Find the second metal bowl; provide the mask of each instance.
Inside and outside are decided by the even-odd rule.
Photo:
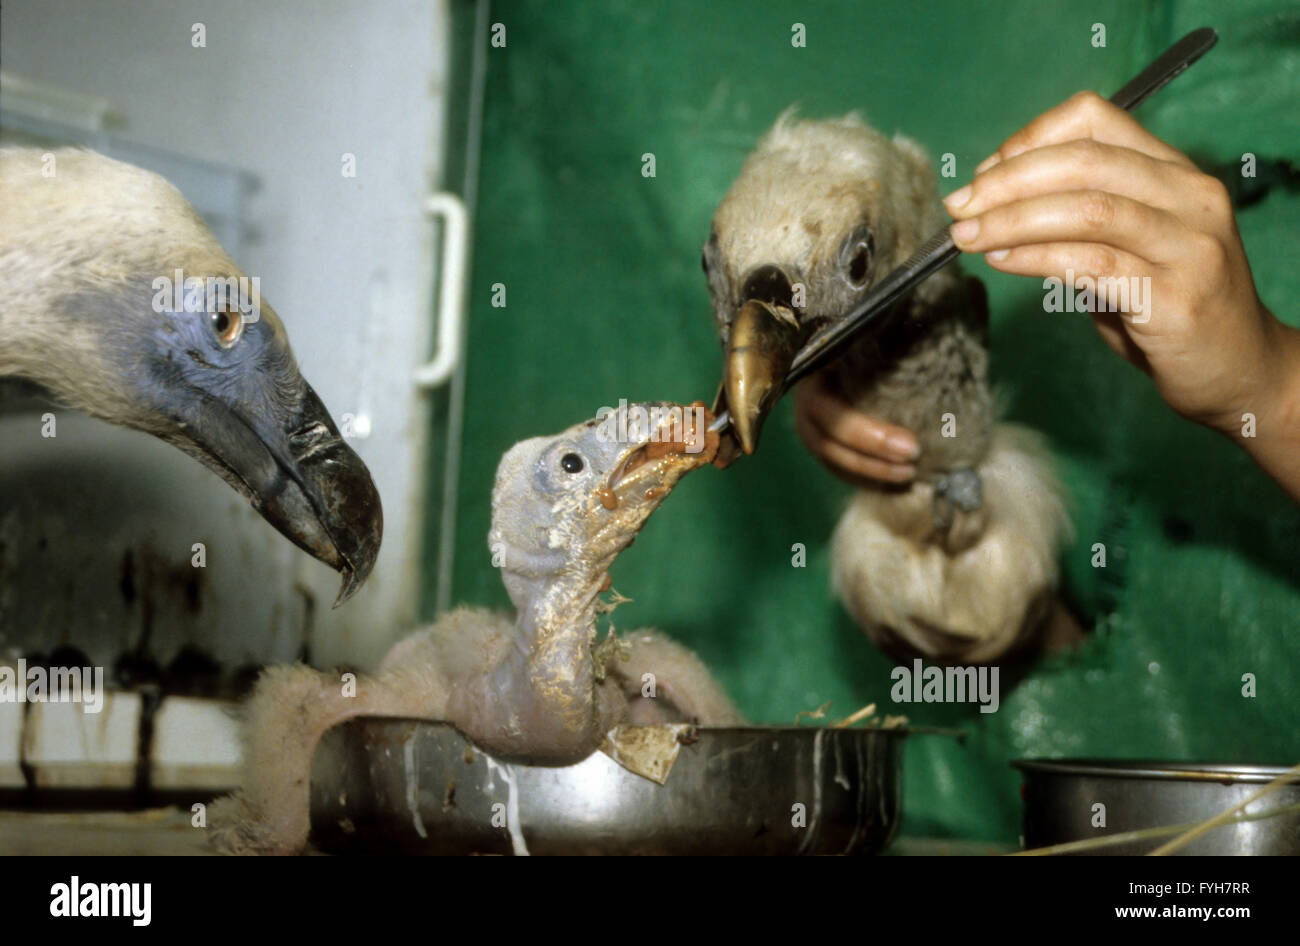
[[[1258,789],[1287,771],[1285,767],[1233,764],[1101,759],[1031,759],[1013,763],[1024,775],[1024,845],[1030,849],[1137,830],[1202,822],[1241,802]],[[1211,855],[1245,854],[1264,855],[1300,855],[1300,811],[1294,810],[1270,817],[1239,821],[1214,828],[1176,852],[1182,854]],[[1249,817],[1300,804],[1300,784],[1292,782],[1247,807],[1244,814]],[[1146,853],[1178,834],[1173,832],[1158,837],[1089,849],[1089,853],[1127,855]]]

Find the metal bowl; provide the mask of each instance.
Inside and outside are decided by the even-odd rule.
[[[1023,773],[1024,847],[1035,848],[1142,829],[1198,823],[1227,810],[1288,770],[1284,767],[1254,765],[1094,759],[1028,760],[1012,763]],[[1269,817],[1238,821],[1215,828],[1176,852],[1191,855],[1300,855],[1300,810]],[[1300,784],[1292,782],[1247,807],[1243,814],[1249,817],[1300,804]],[[1173,831],[1164,836],[1095,848],[1085,853],[1125,855],[1144,854],[1177,835]],[[1104,805],[1105,827],[1093,825],[1098,803]]]
[[[682,746],[664,785],[634,774],[600,751],[572,766],[552,767],[505,763],[486,755],[448,723],[368,718],[349,721],[327,732],[315,753],[311,788],[312,842],[319,849],[337,853],[506,854],[865,854],[879,852],[895,835],[901,811],[901,748],[904,729],[701,728]]]

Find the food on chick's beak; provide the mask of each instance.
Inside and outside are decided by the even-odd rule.
[[[663,417],[646,442],[630,452],[613,472],[608,486],[597,489],[595,496],[605,508],[612,510],[618,507],[617,489],[636,472],[665,458],[672,457],[687,461],[690,470],[716,462],[722,436],[711,428],[715,418],[702,401],[697,401],[688,406],[670,405],[665,409],[660,407]],[[659,498],[658,490],[667,493],[663,486],[651,486],[645,498]]]

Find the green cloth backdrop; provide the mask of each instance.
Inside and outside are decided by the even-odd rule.
[[[975,164],[1024,121],[1083,87],[1110,94],[1184,31],[1210,24],[1221,32],[1218,48],[1137,112],[1150,129],[1207,164],[1235,166],[1248,151],[1264,162],[1300,151],[1300,8],[1286,2],[861,3],[621,2],[493,4],[491,20],[505,25],[507,46],[489,51],[470,311],[464,463],[460,483],[454,597],[457,602],[509,606],[486,547],[491,481],[500,454],[518,439],[559,430],[621,399],[711,399],[721,364],[698,254],[713,210],[759,135],[790,104],[814,118],[856,110],[887,133],[900,130],[957,159],[957,178],[941,183],[945,193],[967,181]],[[1300,760],[1300,509],[1229,443],[1167,411],[1146,378],[1105,350],[1085,316],[1043,313],[1040,284],[995,273],[977,259],[965,265],[986,281],[993,315],[994,374],[1012,417],[1050,436],[1072,499],[1077,538],[1063,554],[1064,597],[1091,633],[1081,650],[1003,673],[1001,708],[983,716],[972,706],[904,706],[913,723],[963,727],[968,740],[918,735],[905,746],[905,833],[1014,843],[1019,827],[1018,779],[1009,759],[1052,755],[1205,759],[1292,764]],[[830,699],[839,716],[875,700],[888,712],[891,663],[867,642],[829,593],[827,539],[849,493],[798,446],[786,402],[769,422],[760,452],[725,471],[705,470],[687,478],[613,570],[615,587],[635,599],[613,615],[617,628],[656,625],[698,650],[753,720],[782,724]],[[1285,321],[1298,321],[1300,195],[1279,187],[1238,217],[1262,296]],[[1089,564],[1095,541],[1109,548],[1105,570]],[[807,545],[807,567],[791,567],[793,543]],[[806,25],[807,48],[790,45],[795,22]],[[1242,697],[1244,673],[1257,676],[1258,696]],[[656,177],[641,176],[644,153],[656,155]],[[494,283],[507,287],[505,308],[490,304]],[[426,555],[427,589],[436,582],[436,555]],[[1093,47],[1094,23],[1106,25],[1106,47]]]

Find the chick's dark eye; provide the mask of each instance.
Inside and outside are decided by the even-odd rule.
[[[839,257],[845,279],[856,289],[864,288],[871,274],[874,261],[874,241],[872,232],[869,224],[862,224],[855,228],[845,241]]]
[[[583,459],[576,453],[567,453],[562,457],[561,464],[564,471],[571,474],[575,474],[582,471],[584,467]]]
[[[869,248],[863,243],[855,252],[850,261],[849,272],[849,278],[855,284],[861,284],[866,278],[870,262]]]
[[[709,272],[709,266],[707,254],[706,252],[702,251],[701,256],[701,267],[703,272],[707,275]]]

